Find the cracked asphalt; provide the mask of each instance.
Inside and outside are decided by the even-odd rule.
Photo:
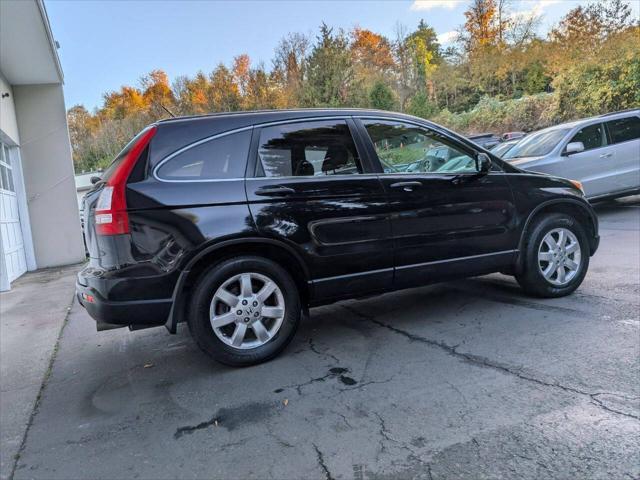
[[[265,365],[237,370],[216,364],[199,351],[183,326],[175,337],[160,329],[132,332],[117,330],[98,333],[84,310],[75,303],[64,325],[55,358],[14,469],[14,478],[85,478],[358,479],[505,479],[640,478],[640,197],[599,205],[602,241],[583,286],[569,298],[546,300],[525,297],[511,278],[497,274],[335,304],[313,310],[284,354]]]

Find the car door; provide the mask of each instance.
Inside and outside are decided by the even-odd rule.
[[[321,301],[389,288],[393,277],[392,243],[384,189],[362,153],[362,145],[358,137],[353,135],[354,124],[350,118],[331,119],[298,121],[257,127],[254,132],[254,152],[255,174],[246,181],[247,196],[254,221],[259,231],[264,235],[290,244],[300,252],[309,267],[315,300]]]
[[[564,145],[561,152],[563,160],[557,164],[557,169],[553,173],[560,176],[581,181],[587,197],[597,196],[610,191],[613,186],[612,168],[616,162],[616,153],[614,148],[608,144],[607,137],[603,123],[597,122],[580,128]],[[584,146],[584,151],[567,154],[566,145],[575,142],[581,142]]]
[[[640,188],[640,118],[636,114],[631,116],[617,119],[605,122],[608,133],[609,142],[615,152],[614,160],[611,165],[613,173],[610,183],[612,188],[611,192],[628,190]]]
[[[516,231],[514,198],[505,175],[496,168],[487,174],[477,172],[475,151],[441,131],[425,126],[398,120],[363,118],[360,124],[363,134],[369,141],[368,147],[372,156],[381,163],[380,177],[388,197],[395,256],[395,286],[402,287],[462,275],[471,275],[493,270],[512,263],[519,238]],[[397,169],[393,165],[419,162],[422,158],[435,159],[432,153],[447,147],[446,163],[426,162],[423,171],[404,172]]]

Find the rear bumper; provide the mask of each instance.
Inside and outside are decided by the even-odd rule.
[[[101,279],[93,279],[79,272],[76,282],[76,295],[80,304],[86,309],[89,314],[97,323],[98,330],[128,326],[134,329],[164,324],[168,318],[172,303],[172,298],[130,300],[122,301],[107,300],[101,291],[109,291],[109,280]]]

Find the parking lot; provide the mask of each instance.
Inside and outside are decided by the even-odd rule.
[[[184,325],[175,337],[158,328],[130,333],[125,329],[96,333],[94,321],[74,302],[58,344],[57,353],[16,464],[15,478],[290,478],[344,479],[441,478],[639,478],[640,470],[640,197],[599,205],[601,244],[582,287],[570,297],[552,300],[533,299],[522,295],[513,279],[497,274],[335,304],[313,310],[288,349],[277,359],[257,367],[234,369],[215,364],[197,349]]]

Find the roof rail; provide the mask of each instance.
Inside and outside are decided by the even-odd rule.
[[[620,110],[622,111],[611,112],[604,114],[598,116],[598,118],[611,116],[619,114],[627,113],[631,112],[640,111],[640,109],[638,108],[628,108],[630,109]]]

